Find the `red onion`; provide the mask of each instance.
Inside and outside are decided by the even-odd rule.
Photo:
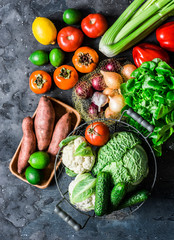
[[[102,91],[107,87],[105,83],[104,79],[102,75],[98,73],[94,74],[91,78],[91,82],[94,89],[98,91]]]
[[[90,106],[89,107],[88,112],[89,116],[93,119],[97,117],[101,117],[100,116],[103,111],[103,109],[100,109],[100,113],[99,114],[98,108],[99,107],[92,102]]]
[[[79,82],[76,86],[75,89],[77,96],[78,96],[83,99],[85,99],[91,97],[93,93],[92,84],[87,81],[83,81]]]
[[[113,59],[108,59],[108,60],[105,65],[100,69],[104,71],[119,72],[121,68],[121,67],[120,63],[117,61]]]

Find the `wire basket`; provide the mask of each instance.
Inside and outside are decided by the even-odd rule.
[[[149,170],[148,176],[139,184],[137,188],[144,188],[151,192],[154,186],[156,180],[157,172],[157,167],[156,158],[152,148],[149,142],[148,143],[148,138],[153,131],[155,127],[151,125],[138,114],[136,113],[130,108],[130,109],[124,111],[121,116],[119,120],[115,119],[96,119],[89,122],[86,122],[82,124],[69,134],[69,136],[74,135],[79,135],[84,136],[86,127],[90,124],[97,121],[103,122],[108,125],[111,134],[122,131],[132,132],[138,136],[142,141],[142,145],[146,152],[148,156],[148,160]],[[55,208],[55,212],[61,217],[70,225],[76,230],[79,230],[83,228],[91,217],[96,217],[94,211],[88,212],[83,212],[70,203],[69,198],[68,191],[68,187],[73,178],[68,176],[65,172],[64,166],[61,162],[62,148],[61,148],[58,153],[56,157],[55,164],[55,179],[57,187],[60,193],[62,198]],[[104,219],[102,218],[113,219],[122,219],[136,211],[142,206],[144,202],[140,203],[140,204],[124,209],[119,210],[107,215],[97,218]],[[67,203],[74,209],[79,213],[84,215],[87,217],[83,225],[81,225],[74,220],[70,215],[69,216],[65,210],[64,212],[60,206],[60,204],[64,201]],[[144,127],[150,132],[148,136],[145,136],[135,128],[122,120],[122,118],[125,112]],[[57,163],[60,163],[60,167],[56,173],[56,167]]]

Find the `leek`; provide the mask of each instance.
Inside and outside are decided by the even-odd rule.
[[[140,7],[135,14],[136,6],[137,8],[144,2],[139,0],[135,0],[123,13],[117,20],[107,31],[102,38],[99,45],[99,50],[108,57],[113,57],[121,52],[126,50],[134,45],[143,39],[159,26],[170,16],[174,16],[174,0],[148,0]]]

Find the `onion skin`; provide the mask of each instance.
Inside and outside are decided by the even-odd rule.
[[[97,73],[93,75],[90,80],[91,80],[92,85],[94,89],[98,91],[102,91],[107,87],[104,80],[103,76],[100,74]]]
[[[105,71],[116,72],[120,71],[121,66],[119,62],[113,59],[108,59],[105,65],[103,66],[102,66],[101,70]]]
[[[79,98],[84,99],[91,97],[92,97],[93,93],[93,89],[91,84],[89,82],[85,81],[83,81],[79,82],[78,84],[76,84],[75,88],[76,94]]]
[[[91,119],[96,119],[94,118],[101,117],[99,116],[103,113],[103,109],[101,108],[99,113],[98,111],[98,106],[93,103],[91,103],[88,110],[88,114]]]
[[[134,77],[131,77],[131,73],[138,68],[134,65],[132,64],[127,64],[125,65],[124,65],[121,71],[121,73],[125,81],[129,80],[130,79]]]
[[[107,72],[100,70],[102,71],[100,71],[104,78],[104,80],[107,86],[112,89],[119,89],[121,85],[122,82],[123,84],[123,80],[121,75],[115,72]]]
[[[124,97],[120,94],[117,94],[112,97],[109,97],[109,106],[110,110],[116,113],[120,113],[122,109],[126,104],[125,103]]]
[[[105,110],[105,118],[107,118],[116,119],[119,115],[119,113],[113,112],[108,106]]]
[[[106,90],[103,91],[103,94],[107,96],[111,96],[111,97],[115,95],[115,93],[116,95],[118,91],[114,89],[112,89],[108,87],[104,89]]]

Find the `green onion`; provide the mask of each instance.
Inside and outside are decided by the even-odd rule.
[[[148,0],[145,4],[141,6],[139,10],[134,14],[135,10],[135,7],[139,7],[143,1],[135,0],[125,11],[117,20],[108,30],[104,35],[101,40],[99,46],[99,50],[108,57],[113,57],[121,52],[126,50],[134,45],[143,39],[159,26],[170,16],[174,16],[174,0]],[[127,13],[127,19],[125,13]],[[122,20],[122,15],[124,17]],[[136,18],[135,16],[136,13]]]

